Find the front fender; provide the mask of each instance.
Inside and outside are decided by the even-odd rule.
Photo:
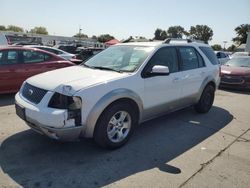
[[[110,92],[103,96],[94,106],[90,112],[87,119],[86,124],[86,128],[83,136],[88,137],[93,137],[94,130],[98,119],[101,114],[106,108],[109,105],[113,102],[123,98],[127,98],[133,100],[137,105],[139,109],[139,119],[143,109],[143,104],[141,99],[138,94],[128,89],[118,89]]]

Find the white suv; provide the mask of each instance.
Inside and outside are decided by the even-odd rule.
[[[214,98],[214,94],[219,82],[219,70],[218,61],[212,49],[206,44],[188,41],[174,43],[173,40],[166,40],[165,42],[127,43],[112,46],[100,53],[81,65],[48,72],[31,77],[24,82],[19,92],[15,95],[16,105],[16,112],[31,128],[40,133],[55,139],[66,140],[73,140],[82,137],[93,137],[97,144],[103,147],[110,148],[117,148],[126,143],[133,132],[137,124],[164,114],[183,108],[194,105],[197,112],[202,113],[208,112],[212,105]]]

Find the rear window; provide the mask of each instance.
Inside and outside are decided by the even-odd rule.
[[[219,64],[218,60],[213,50],[209,47],[199,47],[202,52],[203,52],[213,65],[215,65]]]
[[[24,51],[23,52],[23,57],[24,63],[37,63],[47,61],[50,57],[50,56],[44,53],[36,51],[28,50]]]

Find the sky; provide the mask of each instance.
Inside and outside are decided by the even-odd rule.
[[[130,36],[144,36],[147,38],[153,38],[156,28],[160,28],[166,30],[171,26],[180,25],[189,31],[190,27],[198,24],[203,25],[208,25],[214,31],[213,39],[209,44],[219,44],[223,45],[223,41],[227,41],[227,46],[232,45],[232,38],[236,36],[234,29],[241,24],[250,24],[250,0],[158,0],[70,0],[0,0],[0,25],[16,25],[22,27],[26,30],[29,30],[36,26],[42,26],[46,27],[50,35],[72,36],[79,32],[79,27],[81,27],[83,33],[89,36],[109,33],[120,40],[128,38]]]

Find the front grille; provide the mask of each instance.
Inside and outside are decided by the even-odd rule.
[[[243,82],[243,79],[238,77],[228,76],[223,76],[221,79],[222,82],[227,83],[235,84],[239,84]]]
[[[31,85],[27,83],[25,83],[25,85],[23,87],[21,92],[23,97],[27,99],[29,101],[33,103],[38,104],[43,98],[47,92],[47,90],[41,89]]]

